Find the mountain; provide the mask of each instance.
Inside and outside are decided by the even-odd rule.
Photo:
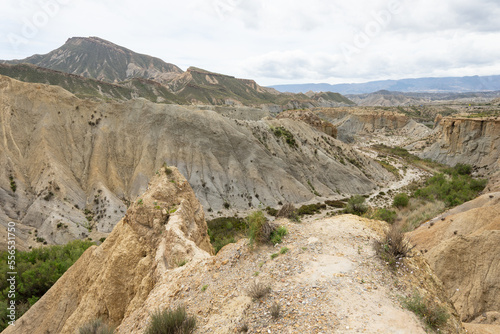
[[[44,55],[34,55],[23,60],[1,61],[6,64],[17,64],[26,63],[63,72],[82,76],[108,82],[118,82],[133,78],[151,79],[160,82],[168,81],[177,75],[184,73],[180,68],[172,64],[167,63],[160,59],[146,55],[137,53],[97,37],[91,37],[87,38],[79,37],[74,37],[67,40],[63,46]]]
[[[335,84],[333,85],[324,83],[318,84],[303,84],[275,85],[270,87],[279,91],[297,93],[310,91],[321,92],[319,91],[327,92],[325,91],[337,92],[341,94],[365,94],[383,90],[403,92],[464,92],[495,91],[500,90],[500,75],[493,75],[491,76],[473,76],[459,77],[427,78],[416,78],[396,80],[389,80],[373,81],[364,83],[342,84]]]
[[[101,99],[128,100],[139,97],[145,98],[153,102],[183,104],[242,105],[259,107],[265,105],[268,110],[279,112],[285,109],[343,106],[355,104],[340,94],[326,93],[309,96],[302,94],[284,94],[270,88],[259,86],[255,81],[212,72],[191,66],[185,73],[177,66],[165,62],[161,59],[137,53],[97,37],[75,37],[69,39],[63,46],[45,55],[35,55],[22,60],[0,61],[0,73],[22,81],[58,85],[80,97]]]

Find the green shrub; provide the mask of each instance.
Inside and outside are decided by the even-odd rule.
[[[393,206],[399,208],[407,207],[409,202],[409,198],[407,194],[405,193],[398,193],[394,198],[393,202]]]
[[[281,242],[283,237],[286,235],[287,235],[288,231],[286,227],[282,226],[281,226],[277,228],[272,232],[271,231],[270,239],[272,244],[277,244]]]
[[[112,334],[114,333],[114,329],[108,325],[101,319],[99,318],[100,319],[95,319],[88,322],[83,326],[79,329],[79,334]]]
[[[16,298],[16,303],[19,307],[16,310],[16,318],[19,319],[23,313],[48,291],[52,286],[64,273],[83,253],[88,248],[94,244],[88,241],[75,240],[65,245],[59,245],[40,248],[36,248],[30,251],[16,251],[16,281],[17,285]],[[0,253],[0,273],[5,273],[9,272],[7,259],[9,254],[6,250]],[[8,283],[5,278],[0,281],[0,300],[7,300]],[[7,321],[6,314],[0,313],[0,331],[6,327]],[[41,237],[41,242],[47,242]]]
[[[411,296],[403,299],[403,306],[417,315],[431,328],[435,330],[444,325],[448,320],[450,316],[444,307],[436,304],[436,303],[429,300],[425,300],[417,291]]]
[[[385,209],[387,208],[378,208],[374,213],[372,217],[374,219],[382,220],[392,224],[396,221],[397,215],[396,211]]]
[[[350,198],[345,209],[345,212],[348,213],[352,214],[361,215],[367,212],[368,208],[368,207],[365,202],[366,198],[360,195],[355,195]]]
[[[185,334],[192,333],[196,327],[196,318],[187,314],[185,307],[179,306],[176,310],[166,309],[162,310],[158,309],[151,316],[150,322],[146,329],[145,334]]]
[[[276,217],[278,214],[278,210],[270,207],[268,205],[265,210],[266,210],[266,211],[269,215],[274,216]]]
[[[210,240],[216,254],[222,247],[230,243],[233,243],[242,238],[245,237],[245,233],[247,226],[243,218],[229,217],[221,217],[208,221],[207,220],[208,233]]]
[[[332,207],[337,208],[345,208],[346,204],[345,202],[337,200],[328,200],[324,202],[326,203],[325,204]]]
[[[296,142],[292,133],[287,129],[282,126],[275,128],[271,128],[273,132],[273,133],[277,138],[284,137],[286,143],[291,147],[296,147],[298,146]]]
[[[476,197],[483,190],[487,183],[487,180],[481,179],[474,179],[469,175],[462,175],[455,171],[448,177],[442,173],[437,174],[427,180],[425,187],[416,190],[414,194],[415,197],[432,201],[437,199],[437,200],[443,200],[448,207],[459,205]]]
[[[286,254],[287,253],[289,249],[286,247],[282,247],[280,250],[280,254]]]
[[[12,175],[10,175],[9,178],[11,190],[14,192],[16,192],[17,186]]]
[[[250,241],[250,245],[266,243],[270,241],[271,235],[274,230],[274,227],[267,220],[264,215],[262,211],[255,211],[247,217],[248,227],[248,237]]]
[[[312,215],[318,213],[320,213],[322,209],[326,209],[326,204],[318,203],[315,204],[303,205],[297,210],[297,214],[300,216],[307,215]]]

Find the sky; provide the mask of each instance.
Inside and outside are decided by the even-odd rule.
[[[342,0],[194,0],[172,1],[148,0],[3,0],[0,15],[0,59],[20,59],[36,54],[44,54],[63,45],[68,38],[97,36],[140,53],[156,56],[185,70],[191,65],[211,71],[255,80],[262,85],[309,83],[349,83],[391,79],[500,74],[500,0]]]

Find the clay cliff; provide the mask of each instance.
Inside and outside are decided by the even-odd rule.
[[[0,77],[1,128],[0,157],[0,222],[4,224],[11,219],[20,223],[20,244],[33,245],[36,236],[50,243],[65,243],[72,239],[89,237],[89,231],[108,233],[124,214],[129,201],[133,201],[146,189],[148,181],[164,163],[177,166],[186,177],[207,211],[214,212],[229,209],[250,209],[259,205],[276,207],[279,202],[306,202],[320,195],[324,197],[339,197],[359,193],[368,193],[380,184],[392,180],[393,176],[371,159],[357,152],[350,147],[300,121],[288,119],[243,120],[227,118],[215,111],[175,105],[154,104],[141,98],[123,103],[107,103],[83,100],[56,86],[23,83],[6,77]]]
[[[436,275],[443,281],[446,291],[460,314],[463,321],[479,323],[500,325],[495,319],[500,319],[500,247],[500,192],[483,195],[471,201],[452,209],[424,224],[410,234],[411,240],[424,255],[429,262]]]
[[[452,166],[458,163],[474,165],[478,174],[488,176],[491,180],[488,190],[492,191],[500,189],[500,119],[496,118],[476,118],[454,117],[445,117],[438,120],[437,128],[439,130],[437,139],[432,145],[424,150],[420,155],[424,158],[428,158]]]
[[[414,140],[425,136],[430,133],[430,129],[405,115],[394,111],[385,111],[378,108],[369,108],[348,107],[344,108],[337,108],[333,109],[329,108],[319,108],[315,109],[316,114],[323,119],[332,123],[337,129],[339,139],[345,142],[354,142],[358,136],[376,133],[385,133],[389,135],[400,135],[412,138]]]

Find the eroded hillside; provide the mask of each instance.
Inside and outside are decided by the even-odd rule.
[[[171,105],[153,104],[141,98],[123,103],[105,103],[79,99],[59,87],[24,83],[2,76],[0,84],[2,150],[0,160],[2,165],[1,184],[1,220],[4,224],[11,219],[21,223],[20,244],[31,245],[36,239],[53,243],[64,243],[75,238],[86,238],[91,231],[109,232],[123,215],[129,202],[134,201],[146,188],[149,179],[164,163],[177,166],[187,178],[206,210],[214,212],[226,209],[250,209],[259,205],[276,206],[280,202],[305,202],[317,197],[345,197],[351,194],[368,193],[380,184],[393,180],[394,176],[374,161],[343,143],[303,122],[290,119],[250,121],[226,118],[216,111]]]

